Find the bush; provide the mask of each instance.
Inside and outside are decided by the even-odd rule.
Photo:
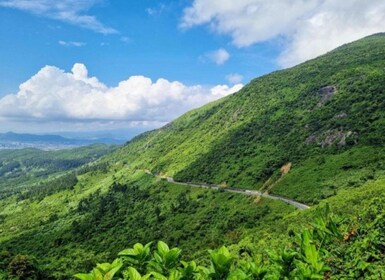
[[[324,279],[331,269],[327,264],[328,253],[327,246],[338,240],[342,240],[342,235],[339,231],[336,223],[330,213],[330,208],[326,207],[318,211],[312,229],[307,229],[297,236],[292,248],[287,248],[277,251],[268,252],[268,262],[262,263],[249,258],[243,259],[238,255],[233,254],[224,246],[217,250],[209,250],[210,266],[198,266],[195,261],[188,262],[180,260],[181,249],[175,248],[170,249],[162,240],[158,242],[156,250],[151,254],[151,242],[144,246],[138,243],[132,248],[127,249],[119,253],[119,257],[111,263],[98,264],[90,273],[74,275],[79,279],[86,280],[108,279],[113,280],[138,280],[143,279],[176,280],[210,279],[214,280],[261,279],[267,278],[272,279]]]
[[[10,278],[16,277],[17,279],[22,280],[27,280],[40,279],[40,273],[37,265],[35,260],[32,258],[26,255],[16,255],[11,261],[8,266],[8,270]]]

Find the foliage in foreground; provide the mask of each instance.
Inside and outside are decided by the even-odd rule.
[[[46,198],[41,202],[34,200],[24,200],[20,204],[26,209],[31,209],[30,205],[54,205],[54,210],[60,209],[56,216],[51,215],[50,209],[38,208],[33,209],[34,215],[17,213],[6,216],[5,221],[0,227],[6,230],[15,225],[25,224],[37,226],[19,236],[12,236],[13,232],[9,230],[9,240],[0,241],[0,250],[7,250],[12,258],[18,254],[36,257],[39,266],[55,279],[71,279],[72,275],[80,271],[89,271],[98,262],[111,261],[122,249],[138,242],[145,244],[153,240],[162,240],[172,247],[177,246],[183,250],[183,256],[196,260],[207,259],[206,252],[207,248],[217,248],[225,244],[236,244],[249,235],[261,236],[260,232],[269,232],[269,234],[286,231],[286,227],[278,227],[277,223],[294,210],[291,206],[275,201],[263,200],[256,204],[253,198],[242,195],[198,189],[191,189],[161,181],[157,181],[151,176],[139,172],[134,175],[127,171],[127,177],[116,176],[98,184],[107,174],[96,173],[79,177],[79,181],[74,190],[62,191]],[[46,222],[40,223],[39,217],[47,217]],[[8,232],[3,232],[0,236],[7,236]],[[77,207],[68,209],[72,205]]]
[[[275,251],[268,251],[266,260],[255,260],[251,257],[242,258],[238,255],[232,253],[225,247],[215,250],[209,250],[210,262],[209,266],[199,265],[194,261],[186,262],[180,259],[181,250],[177,248],[170,249],[164,242],[159,241],[155,250],[151,252],[151,243],[144,245],[137,243],[133,248],[127,249],[119,253],[119,257],[111,263],[98,264],[90,273],[74,275],[79,279],[86,280],[102,279],[106,280],[123,279],[135,280],[146,279],[173,280],[207,279],[331,279],[379,279],[385,270],[381,261],[385,253],[383,249],[385,244],[384,221],[385,210],[383,206],[385,199],[378,199],[373,201],[364,214],[355,220],[336,222],[335,218],[330,214],[329,205],[319,210],[310,229],[306,229],[296,236],[291,247]],[[357,227],[357,221],[361,226]]]
[[[157,245],[150,243],[143,245],[138,243],[131,248],[121,251],[118,257],[111,263],[98,264],[89,274],[76,274],[76,278],[86,280],[108,280],[157,279],[161,280],[214,279],[360,279],[381,279],[385,272],[385,266],[383,260],[385,256],[385,198],[375,198],[368,206],[363,209],[363,214],[355,218],[340,220],[331,214],[328,206],[316,211],[310,228],[304,230],[299,234],[293,236],[291,245],[277,250],[270,250],[266,252],[266,258],[256,258],[252,252],[235,253],[233,248],[222,247],[216,250],[209,250],[209,261],[198,265],[196,259],[188,262],[181,260],[181,250],[177,248],[169,248],[166,243],[159,241]],[[34,258],[19,255],[13,258],[3,250],[0,254],[0,279],[52,279],[39,268]]]

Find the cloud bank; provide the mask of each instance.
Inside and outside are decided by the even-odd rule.
[[[236,1],[222,0],[213,1],[209,0],[194,0],[191,6],[186,8],[181,23],[181,28],[189,28],[199,25],[208,25],[213,32],[230,35],[234,44],[239,47],[246,47],[256,43],[283,37],[285,42],[284,49],[277,61],[284,67],[291,66],[325,53],[345,43],[350,42],[371,34],[385,31],[385,0],[349,0],[345,1],[331,0],[273,0],[269,1],[263,0],[240,0]]]
[[[108,34],[118,33],[118,31],[101,23],[96,17],[86,14],[87,10],[96,5],[101,0],[62,0],[58,1],[48,0],[0,0],[0,7],[5,7],[12,8],[32,13],[41,16],[46,17],[92,30],[97,33]]]
[[[237,84],[233,86],[221,85],[209,88],[201,85],[188,86],[178,81],[169,81],[165,79],[159,79],[155,81],[143,76],[132,76],[121,82],[115,87],[108,87],[95,77],[89,77],[87,69],[85,65],[77,63],[73,67],[71,72],[66,72],[54,66],[45,66],[39,72],[24,83],[20,85],[18,93],[5,96],[0,101],[0,117],[10,120],[39,122],[55,121],[62,122],[104,122],[117,121],[138,122],[168,122],[189,110],[238,91],[242,88],[243,84]]]

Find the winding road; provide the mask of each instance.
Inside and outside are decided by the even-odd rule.
[[[309,206],[296,201],[291,199],[280,196],[263,193],[259,191],[254,190],[244,189],[233,187],[228,187],[224,188],[217,185],[199,183],[185,182],[180,182],[176,181],[171,177],[165,177],[153,174],[150,170],[145,170],[146,173],[154,176],[160,178],[165,179],[169,182],[179,185],[197,188],[203,188],[215,190],[228,192],[237,193],[250,196],[262,197],[270,199],[279,200],[288,204],[292,205],[301,210],[309,209]]]

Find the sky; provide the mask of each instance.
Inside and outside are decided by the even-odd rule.
[[[252,79],[275,70],[288,68],[325,53],[341,45],[372,34],[385,31],[385,1],[381,0],[236,0],[130,0],[0,0],[0,132],[11,131],[37,133],[110,130],[149,129],[160,127],[186,112],[222,97],[235,93]]]

